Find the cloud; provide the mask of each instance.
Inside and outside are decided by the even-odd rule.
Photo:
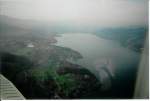
[[[1,14],[2,14],[19,18],[30,19],[44,20],[56,23],[68,23],[76,25],[82,25],[103,26],[119,26],[140,25],[147,25],[148,21],[148,0],[1,0],[2,4],[1,10]]]

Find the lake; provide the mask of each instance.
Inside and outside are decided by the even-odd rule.
[[[62,36],[56,37],[57,42],[56,45],[59,46],[70,48],[80,53],[83,57],[83,58],[75,62],[78,64],[79,64],[93,72],[102,83],[103,84],[102,89],[105,90],[110,89],[112,85],[112,79],[116,79],[122,77],[121,79],[129,78],[131,76],[130,74],[137,69],[140,57],[140,53],[134,51],[122,46],[120,43],[112,40],[109,40],[101,38],[93,34],[89,33],[66,33],[60,35]],[[122,81],[124,80],[119,80]]]

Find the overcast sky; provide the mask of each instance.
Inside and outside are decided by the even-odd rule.
[[[141,25],[139,26],[147,25],[148,21],[148,0],[0,0],[0,14],[14,17],[19,18],[25,19],[44,20],[48,21],[52,23],[60,24],[63,23],[67,23],[75,25],[83,25],[104,26],[128,26]]]

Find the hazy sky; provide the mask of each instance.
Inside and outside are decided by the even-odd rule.
[[[148,0],[0,0],[0,14],[5,15],[26,19],[45,20],[50,22],[59,24],[62,23],[68,23],[74,25],[84,25],[105,26],[119,26],[140,25],[146,25],[148,22]]]

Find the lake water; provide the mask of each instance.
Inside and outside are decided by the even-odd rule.
[[[57,41],[56,45],[70,48],[80,53],[83,57],[83,59],[78,60],[77,63],[83,66],[88,69],[96,75],[103,84],[103,87],[101,87],[105,90],[110,88],[111,86],[111,78],[116,78],[118,74],[119,75],[124,75],[128,77],[128,73],[130,73],[130,70],[137,68],[140,54],[131,50],[120,45],[119,42],[114,41],[101,38],[93,34],[87,33],[64,33],[66,34],[62,34],[60,37],[56,37]]]

